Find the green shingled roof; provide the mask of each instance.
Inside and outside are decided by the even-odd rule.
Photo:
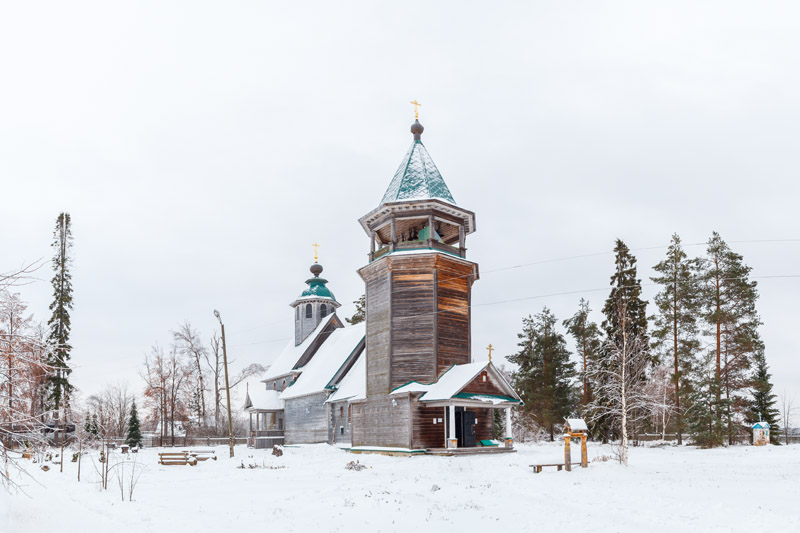
[[[427,199],[440,199],[455,204],[454,200],[440,173],[425,147],[420,140],[415,140],[401,163],[383,197],[381,204],[404,200]]]

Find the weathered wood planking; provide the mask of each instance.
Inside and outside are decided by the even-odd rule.
[[[328,440],[329,444],[338,443],[352,442],[351,423],[348,417],[348,412],[350,408],[348,400],[343,400],[328,405],[329,411],[329,429]]]
[[[391,389],[413,381],[430,382],[435,379],[434,306],[434,278],[433,271],[428,265],[429,259],[422,261],[412,255],[409,261],[392,261],[391,322]]]
[[[473,281],[474,270],[473,265],[453,260],[446,256],[438,256],[436,261],[437,277],[437,305],[438,309],[437,332],[437,378],[454,364],[466,364],[471,362],[470,345],[471,330],[469,317],[470,297],[470,288]]]
[[[366,267],[361,272],[365,279],[366,293],[366,340],[367,396],[386,394],[390,392],[390,331],[391,327],[390,310],[391,273],[387,270]]]
[[[407,394],[399,396],[384,395],[371,397],[351,403],[352,415],[352,446],[374,446],[411,448],[410,421],[411,421],[410,402]]]
[[[446,447],[445,440],[445,417],[442,407],[426,407],[415,399],[412,399],[412,419],[413,435],[412,440],[413,448],[442,448]]]
[[[476,441],[494,439],[493,416],[493,409],[468,409],[476,413],[476,422],[475,427]]]
[[[285,424],[285,444],[316,443],[328,442],[328,408],[324,402],[329,394],[322,392],[322,393],[288,399],[284,402]]]
[[[491,372],[486,371],[487,381],[483,382],[480,374],[461,391],[467,393],[482,394],[499,395],[503,396],[508,394],[506,390],[501,386]]]

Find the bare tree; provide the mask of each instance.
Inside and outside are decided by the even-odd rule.
[[[205,398],[205,384],[202,361],[208,360],[207,349],[203,345],[198,332],[191,325],[188,321],[180,325],[177,331],[172,332],[173,338],[175,343],[174,347],[178,354],[188,358],[192,361],[192,370],[193,376],[197,381],[197,392],[199,396],[200,404],[200,419],[202,427],[207,427],[206,407]]]
[[[605,417],[619,432],[620,437],[619,454],[619,461],[627,467],[629,456],[629,428],[662,410],[671,408],[662,399],[654,395],[647,385],[648,378],[647,371],[650,365],[650,357],[647,340],[638,334],[633,333],[624,300],[620,300],[617,306],[621,334],[618,339],[611,338],[604,345],[605,357],[602,364],[592,366],[589,370],[590,381],[595,387],[595,399],[589,404],[590,420],[595,421]]]
[[[796,413],[796,409],[794,406],[794,397],[789,395],[785,389],[780,399],[781,407],[781,419],[783,428],[785,444],[789,444],[789,435]]]

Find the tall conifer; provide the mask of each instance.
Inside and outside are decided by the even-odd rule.
[[[771,376],[763,350],[755,354],[755,367],[751,382],[751,393],[752,397],[747,415],[748,421],[753,424],[761,420],[770,424],[770,441],[774,444],[779,444],[780,430],[780,413],[777,407],[777,397],[773,392],[773,386],[770,380]]]
[[[718,410],[715,414],[719,420],[725,419],[726,431],[729,444],[733,444],[737,417],[747,404],[740,399],[741,392],[749,385],[750,372],[754,356],[764,349],[757,328],[761,323],[756,311],[755,303],[758,297],[757,283],[749,279],[751,267],[744,265],[742,256],[732,251],[715,231],[708,242],[707,255],[701,262],[701,290],[702,314],[707,326],[706,333],[713,337],[712,350],[714,357],[715,380],[720,383],[715,389],[717,396],[715,405]]]
[[[62,408],[67,411],[73,387],[69,381],[70,369],[68,363],[71,351],[69,339],[71,329],[70,312],[73,306],[72,287],[72,277],[70,272],[72,243],[71,218],[69,214],[62,212],[57,218],[52,247],[56,250],[52,262],[55,274],[52,280],[53,292],[53,301],[49,307],[53,314],[47,323],[50,329],[49,340],[52,348],[48,360],[48,365],[53,369],[48,379],[48,403],[57,414]]]
[[[599,327],[589,319],[590,309],[588,301],[581,298],[578,311],[569,319],[565,320],[563,324],[567,329],[568,333],[573,337],[581,364],[581,370],[582,390],[581,403],[584,407],[592,400],[591,391],[591,386],[587,379],[587,367],[597,361],[602,344]]]
[[[508,359],[520,367],[513,379],[524,402],[523,414],[533,417],[539,425],[545,428],[553,441],[556,427],[564,418],[570,415],[573,404],[572,397],[571,378],[575,375],[574,362],[570,361],[570,354],[566,347],[565,339],[556,329],[557,319],[547,307],[534,317],[523,318],[523,332],[519,334],[521,351]]]
[[[695,263],[687,258],[678,235],[674,234],[665,258],[653,268],[659,274],[650,279],[662,287],[654,300],[658,312],[653,318],[653,346],[656,352],[664,356],[667,362],[671,362],[674,403],[676,418],[677,442],[681,445],[685,423],[683,413],[692,392],[691,381],[696,365],[696,359],[699,348],[697,317],[699,302],[699,288],[695,271]]]

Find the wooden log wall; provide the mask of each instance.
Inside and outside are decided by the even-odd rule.
[[[391,324],[390,307],[391,274],[387,269],[378,270],[369,266],[361,271],[365,279],[366,295],[366,356],[367,396],[388,394],[391,390],[390,383],[390,328]]]
[[[476,413],[476,422],[475,427],[476,441],[494,439],[493,420],[493,409],[468,409]]]

